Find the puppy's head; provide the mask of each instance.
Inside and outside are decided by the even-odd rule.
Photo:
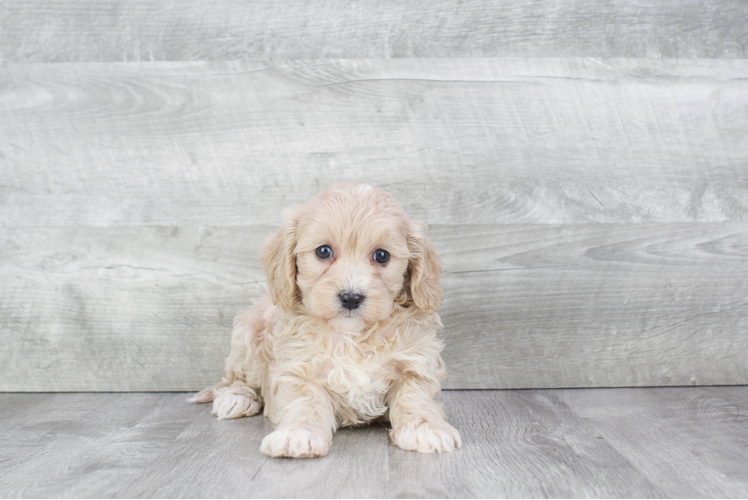
[[[335,328],[347,331],[360,331],[375,322],[385,319],[392,313],[396,303],[409,307],[416,307],[432,315],[442,303],[442,290],[440,285],[441,261],[426,236],[426,225],[408,220],[399,204],[385,191],[365,184],[339,183],[333,185],[303,206],[287,213],[283,224],[264,249],[262,260],[267,277],[269,290],[275,304],[288,311],[298,302],[302,302],[310,314],[323,319]]]

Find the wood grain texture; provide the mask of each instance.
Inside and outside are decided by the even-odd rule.
[[[717,497],[740,498],[748,495],[748,477],[746,463],[748,459],[748,401],[745,396],[745,387],[738,390],[730,388],[679,388],[660,392],[630,390],[591,392],[581,391],[564,391],[557,394],[571,410],[599,432],[599,438],[613,447],[628,461],[637,465],[639,470],[651,481],[674,497],[711,498]]]
[[[107,228],[63,228],[31,229],[23,228],[4,233],[0,263],[3,276],[0,339],[1,390],[83,391],[190,390],[209,380],[220,379],[228,347],[232,317],[262,292],[264,278],[258,264],[258,246],[269,231],[246,228],[146,228],[120,228],[113,233]],[[195,377],[194,367],[208,370]]]
[[[504,388],[748,384],[748,282],[748,227],[745,223],[683,224],[498,225],[432,226],[431,237],[444,260],[445,301],[442,310],[449,388]],[[257,262],[259,248],[270,227],[198,228],[5,228],[0,233],[0,272],[4,278],[0,299],[0,391],[121,391],[196,390],[218,381],[228,349],[232,317],[262,292],[264,278]]]
[[[742,498],[748,494],[748,458],[745,427],[748,404],[748,387],[673,388],[513,391],[448,391],[443,394],[450,420],[461,432],[465,446],[455,453],[435,456],[406,452],[389,444],[385,427],[377,426],[342,430],[336,434],[330,456],[320,459],[268,459],[259,452],[260,439],[273,428],[262,416],[224,422],[211,417],[208,405],[187,405],[186,394],[82,394],[32,395],[0,394],[0,409],[14,404],[17,414],[0,416],[0,498],[32,497],[287,498],[308,497],[465,498],[624,497],[634,498],[707,497]],[[42,397],[45,411],[38,411]]]
[[[456,453],[434,457],[409,453],[392,446],[389,451],[390,483],[396,486],[394,498],[462,498],[588,498],[635,497],[660,498],[668,494],[643,476],[634,463],[627,461],[609,444],[596,439],[596,432],[561,402],[554,391],[451,391],[444,394],[450,419],[463,437],[463,449]]]
[[[158,452],[170,444],[194,418],[196,408],[184,408],[184,394],[60,394],[28,395],[2,395],[0,406],[13,405],[14,414],[0,416],[4,432],[0,436],[0,497],[47,497],[78,498],[90,496],[113,497],[123,482],[131,482],[136,474],[158,456]],[[28,399],[34,402],[26,407],[17,403],[21,399]]]
[[[267,459],[258,451],[262,438],[273,429],[272,423],[262,417],[220,421],[210,414],[211,405],[189,405],[185,394],[181,401],[174,405],[173,412],[178,413],[186,412],[185,406],[191,406],[189,413],[196,415],[189,426],[165,449],[159,455],[151,467],[142,468],[141,473],[132,482],[122,482],[117,496],[121,498],[154,498],[158,497],[191,498],[205,497],[222,498],[236,497],[238,491],[245,490],[240,497],[252,496],[255,488],[241,488],[242,484],[250,484]]]
[[[389,496],[386,478],[388,473],[386,458],[389,438],[385,429],[380,426],[341,430],[334,436],[334,445],[329,455],[323,460],[307,459],[270,459],[259,452],[262,438],[274,429],[272,424],[261,416],[245,419],[219,421],[209,414],[209,405],[203,405],[204,411],[149,468],[116,495],[122,498],[154,498],[158,497],[197,498],[203,497],[232,498],[239,496],[245,498],[354,498],[358,497],[381,498]]]
[[[66,64],[9,64],[0,69],[4,83],[0,90],[0,223],[4,226],[226,226],[279,224],[281,210],[304,201],[337,180],[362,180],[385,188],[400,200],[411,217],[432,224],[709,222],[746,221],[748,198],[748,60],[435,59],[350,60],[201,63]]]
[[[62,3],[48,0],[6,1],[0,3],[0,57],[6,61],[58,62],[73,61],[206,60],[325,57],[493,57],[546,55],[552,57],[652,57],[713,58],[746,57],[748,49],[745,27],[748,22],[748,6],[740,0],[673,0],[639,3],[622,0],[583,0],[567,2],[553,0],[504,2],[395,1],[352,3],[341,0],[293,0],[279,4],[267,1],[240,2],[223,0],[208,3],[99,0],[73,0]]]
[[[446,249],[445,303],[442,311],[449,345],[444,357],[450,369],[449,388],[591,387],[736,384],[748,384],[748,294],[746,288],[748,228],[745,224],[692,224],[630,225],[447,227],[439,248]]]

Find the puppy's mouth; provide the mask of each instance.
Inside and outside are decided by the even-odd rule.
[[[336,330],[350,332],[360,332],[367,327],[368,323],[362,313],[361,309],[349,310],[341,308],[335,316],[325,320],[326,323]]]
[[[361,308],[350,310],[341,307],[339,316],[345,318],[353,318],[361,316],[362,312],[361,313]]]

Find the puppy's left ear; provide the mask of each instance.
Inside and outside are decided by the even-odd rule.
[[[442,272],[442,263],[433,246],[427,237],[427,226],[421,222],[409,221],[407,241],[409,249],[412,255],[410,263],[410,281],[409,286],[412,299],[416,306],[428,314],[434,314],[442,304],[443,294],[440,280]]]
[[[299,292],[296,282],[296,261],[295,257],[296,239],[296,230],[300,217],[299,210],[291,210],[284,215],[284,221],[277,233],[270,238],[263,249],[261,260],[267,279],[268,287],[273,303],[287,311],[291,309],[297,300]]]

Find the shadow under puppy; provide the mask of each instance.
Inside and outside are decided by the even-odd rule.
[[[436,311],[442,303],[441,262],[426,236],[426,225],[409,220],[394,198],[383,190],[364,184],[336,183],[302,206],[287,213],[281,229],[265,244],[262,259],[269,290],[250,310],[235,317],[230,351],[221,383],[197,393],[192,402],[213,402],[213,412],[220,420],[255,415],[264,407],[264,413],[277,427],[262,440],[261,451],[270,456],[302,457],[325,456],[330,448],[333,434],[338,427],[363,424],[383,417],[392,423],[391,439],[399,447],[424,453],[450,452],[462,446],[459,432],[448,423],[439,401],[440,385],[446,374],[440,354],[444,344],[435,336],[443,325]]]

